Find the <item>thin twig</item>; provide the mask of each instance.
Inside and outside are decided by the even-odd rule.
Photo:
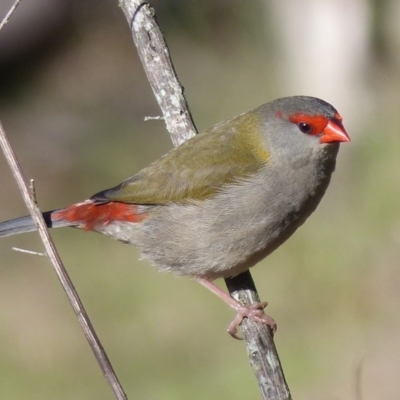
[[[146,116],[144,119],[144,121],[159,120],[164,120],[164,117],[162,116]]]
[[[15,179],[18,185],[24,201],[31,215],[34,220],[48,257],[74,310],[83,331],[102,370],[115,395],[116,399],[121,400],[126,400],[127,398],[123,390],[108,358],[96,333],[70,278],[50,236],[45,222],[40,211],[33,198],[33,194],[26,179],[14,152],[10,145],[2,125],[0,121],[0,146],[11,169]]]
[[[81,327],[98,362],[100,367],[108,382],[117,400],[126,400],[127,398],[98,337],[69,276],[63,264],[49,233],[41,212],[37,204],[35,194],[34,181],[32,180],[28,183],[15,154],[7,138],[7,137],[0,120],[0,146],[10,167],[19,188],[24,201],[36,225],[47,255],[55,271],[77,317]],[[0,25],[0,30],[4,27],[21,0],[17,0],[7,14]],[[15,250],[30,253],[29,251],[15,248]]]
[[[29,250],[16,247],[12,247],[12,250],[23,253],[32,255],[41,256],[47,257],[47,254]]]
[[[6,15],[3,19],[0,25],[0,30],[7,24],[11,16],[14,12],[18,6],[20,4],[21,0],[16,0],[13,5],[10,9]]]
[[[362,389],[362,385],[363,365],[363,359],[362,359],[357,363],[355,373],[355,400],[362,400],[363,398]]]
[[[154,93],[164,116],[167,127],[175,147],[196,134],[196,129],[184,95],[184,90],[178,80],[169,53],[168,47],[156,21],[154,9],[147,2],[136,0],[118,0],[131,27],[131,32],[141,60]],[[286,382],[270,330],[267,326],[245,319],[242,327],[251,365],[260,387],[264,399],[275,400],[290,400],[291,396]],[[246,272],[232,279],[225,280],[229,291],[234,298],[246,305],[250,305],[260,301],[250,273]]]

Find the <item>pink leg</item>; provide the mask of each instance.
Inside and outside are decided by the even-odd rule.
[[[274,320],[263,312],[263,309],[267,306],[267,302],[258,303],[249,307],[245,306],[238,302],[211,281],[204,278],[196,277],[195,278],[198,282],[219,297],[238,313],[228,328],[228,332],[233,338],[240,339],[237,335],[237,329],[245,317],[259,323],[265,324],[271,327],[273,334],[276,330],[276,324]]]

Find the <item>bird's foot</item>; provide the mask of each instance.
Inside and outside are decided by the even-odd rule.
[[[242,322],[245,317],[255,322],[267,325],[271,328],[272,335],[274,335],[277,329],[277,326],[274,320],[269,316],[264,313],[263,310],[268,304],[267,302],[262,302],[254,304],[250,306],[246,306],[236,302],[235,306],[231,305],[237,313],[235,317],[229,325],[227,330],[230,335],[234,338],[239,340],[243,339],[237,335],[238,328]]]
[[[268,302],[262,302],[247,306],[240,303],[230,296],[209,280],[204,278],[196,277],[198,282],[218,296],[232,308],[236,311],[237,315],[230,324],[228,328],[228,333],[233,337],[240,340],[241,338],[237,336],[237,328],[242,322],[244,318],[248,318],[253,321],[269,326],[273,335],[276,332],[277,326],[274,320],[263,312],[263,309],[267,306]]]

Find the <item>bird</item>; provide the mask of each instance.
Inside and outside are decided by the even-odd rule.
[[[160,270],[192,277],[227,303],[238,313],[227,330],[234,338],[243,317],[269,325],[275,331],[276,323],[262,311],[266,302],[248,307],[236,301],[214,283],[215,279],[234,277],[247,270],[269,255],[289,238],[316,209],[330,182],[335,166],[340,144],[351,141],[342,123],[342,117],[332,105],[318,98],[306,96],[292,96],[278,99],[216,125],[188,140],[117,186],[99,192],[88,199],[59,209],[42,213],[48,228],[70,227],[97,232],[137,247],[141,256]],[[27,216],[0,223],[0,237],[8,236],[36,230],[36,226],[31,217]]]

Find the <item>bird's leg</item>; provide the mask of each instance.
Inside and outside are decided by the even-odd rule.
[[[207,279],[199,277],[194,278],[202,285],[208,289],[220,298],[238,313],[228,327],[228,332],[233,338],[240,339],[237,335],[237,328],[242,322],[244,318],[248,318],[256,322],[268,325],[271,328],[273,335],[277,328],[275,321],[263,312],[268,303],[266,302],[257,303],[250,306],[245,306],[237,301],[221,289],[211,281]]]

